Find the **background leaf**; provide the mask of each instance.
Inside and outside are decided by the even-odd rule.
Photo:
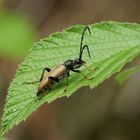
[[[116,76],[116,80],[121,86],[125,81],[125,79],[126,81],[128,77],[132,75],[136,72],[140,70],[140,65],[124,70]]]
[[[31,44],[35,38],[35,34],[31,25],[24,16],[17,14],[16,14],[13,12],[1,12],[0,15],[0,56],[8,57],[13,58],[22,58],[27,52]]]
[[[9,139],[2,137],[0,137],[0,140],[9,140]]]
[[[91,36],[87,33],[85,36],[85,44],[89,45],[90,51],[93,58],[89,59],[85,51],[83,58],[86,62],[88,67],[92,69],[97,68],[94,72],[89,71],[83,67],[79,68],[89,77],[95,77],[92,81],[85,80],[82,76],[76,73],[71,73],[69,80],[69,85],[68,89],[66,93],[64,92],[65,80],[60,83],[53,86],[51,92],[42,97],[39,101],[36,95],[38,84],[28,85],[30,84],[23,84],[23,82],[30,81],[35,81],[39,79],[43,69],[45,66],[52,68],[56,65],[61,64],[66,60],[70,58],[78,57],[79,51],[79,47],[81,36],[84,26],[80,26],[80,25],[72,27],[61,32],[56,33],[34,44],[29,54],[26,58],[24,62],[20,65],[17,71],[15,78],[11,84],[8,91],[9,91],[6,101],[2,122],[2,126],[1,133],[3,134],[13,127],[16,124],[24,120],[35,110],[41,105],[46,102],[50,103],[51,102],[58,98],[65,96],[69,97],[71,95],[78,89],[83,86],[88,86],[88,85],[92,88],[96,87],[96,86],[114,73],[119,71],[126,63],[130,61],[137,56],[140,52],[140,25],[136,24],[125,23],[113,22],[104,22],[90,25],[89,26],[93,35]]]

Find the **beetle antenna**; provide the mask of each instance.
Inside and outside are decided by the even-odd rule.
[[[89,57],[91,58],[91,57],[88,45],[84,45],[81,51],[81,57],[82,55],[83,51],[86,47]],[[80,60],[81,60],[81,59],[80,58]]]
[[[87,31],[88,29],[90,36],[91,34],[91,32],[89,27],[87,26],[86,26],[83,31],[81,38],[80,48],[79,59],[80,61],[82,58],[82,54],[84,49],[87,48],[87,50],[89,57],[91,57],[90,54],[88,46],[86,45],[83,46],[83,41],[86,29]]]

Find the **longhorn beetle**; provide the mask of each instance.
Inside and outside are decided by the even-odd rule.
[[[65,78],[67,78],[67,81],[66,86],[64,91],[66,91],[66,90],[68,86],[68,78],[70,75],[70,71],[71,71],[82,74],[82,77],[83,75],[85,79],[90,80],[93,78],[89,78],[79,70],[78,70],[83,64],[88,70],[88,68],[85,64],[86,62],[82,60],[82,55],[85,48],[87,49],[87,54],[88,52],[89,57],[91,57],[90,54],[89,47],[86,45],[83,46],[83,42],[85,31],[87,30],[91,36],[90,28],[87,26],[86,26],[83,31],[81,38],[80,48],[79,57],[80,58],[70,59],[66,60],[63,64],[58,65],[51,70],[51,69],[47,67],[46,66],[43,70],[40,80],[35,82],[25,82],[23,83],[31,84],[35,83],[40,82],[38,87],[37,96],[41,95],[43,93],[48,90],[51,90],[51,86],[55,83],[53,82],[58,82],[58,83]],[[45,76],[44,74],[46,70],[49,73]]]

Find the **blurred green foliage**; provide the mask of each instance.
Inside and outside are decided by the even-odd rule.
[[[116,76],[116,80],[118,83],[118,84],[122,85],[129,77],[135,73],[140,70],[140,65],[124,70]]]
[[[33,42],[35,38],[35,33],[32,26],[28,21],[23,15],[17,14],[13,12],[1,12],[0,15],[0,57],[15,58],[21,58],[26,54],[29,49],[29,48]]]
[[[1,137],[0,136],[0,140],[9,140],[7,138]]]

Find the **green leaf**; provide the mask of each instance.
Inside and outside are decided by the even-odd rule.
[[[64,92],[65,84],[65,80],[57,84],[53,85],[52,90],[47,94],[39,100],[36,95],[38,84],[23,84],[23,82],[36,81],[40,78],[43,68],[47,66],[48,67],[52,68],[58,64],[62,64],[65,60],[74,58],[78,57],[79,53],[79,48],[81,36],[84,26],[79,25],[71,27],[61,32],[56,33],[52,35],[47,38],[41,40],[33,45],[32,49],[29,54],[26,58],[24,62],[20,65],[18,69],[15,77],[13,81],[10,85],[8,92],[9,92],[6,100],[6,104],[4,110],[4,116],[3,114],[1,133],[3,134],[13,127],[15,125],[19,124],[22,120],[26,120],[29,115],[44,103],[46,102],[50,103],[58,98],[66,96],[67,97],[71,96],[76,90],[83,86],[90,86],[90,88],[94,88],[106,79],[116,72],[120,71],[123,66],[128,62],[135,58],[140,52],[140,25],[136,24],[113,22],[104,22],[90,25],[89,25],[92,35],[91,37],[87,32],[83,42],[89,46],[92,58],[90,60],[85,50],[83,58],[86,62],[88,67],[91,69],[98,68],[92,72],[87,70],[86,68],[82,67],[79,69],[89,77],[95,77],[92,81],[86,80],[79,74],[71,72],[69,79],[69,86],[66,92]]]
[[[124,70],[117,75],[116,77],[116,81],[121,85],[127,80],[127,78],[135,73],[140,70],[140,65],[130,68],[129,68],[125,70]]]
[[[11,58],[20,58],[24,56],[27,52],[32,42],[35,37],[34,30],[33,32],[33,27],[29,23],[26,18],[25,19],[22,15],[16,14],[12,12],[1,12],[0,15],[0,56]]]
[[[0,140],[8,140],[8,139],[4,137],[0,137]]]

